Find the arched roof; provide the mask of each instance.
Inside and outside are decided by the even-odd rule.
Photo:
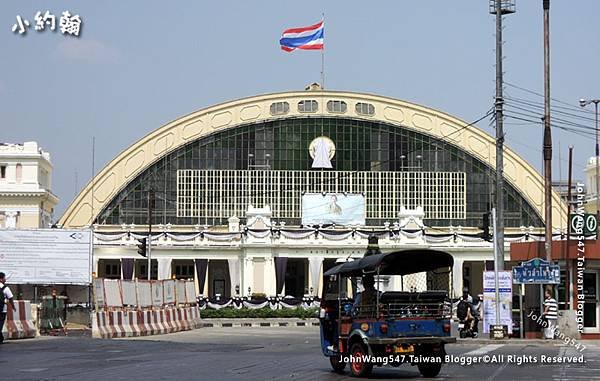
[[[153,131],[123,151],[103,168],[86,186],[69,206],[59,221],[65,227],[82,227],[90,224],[101,210],[130,182],[160,158],[186,144],[215,132],[244,124],[296,117],[316,116],[347,117],[395,125],[446,140],[495,169],[495,139],[487,133],[443,112],[408,102],[371,94],[331,91],[300,91],[261,95],[227,102],[202,109],[177,119]],[[504,159],[505,166],[504,171],[505,179],[517,189],[543,219],[544,215],[543,178],[536,170],[512,150],[506,148]],[[566,226],[566,205],[557,193],[553,191],[553,226]],[[317,113],[300,113],[296,104],[303,100],[317,100],[319,104]],[[281,115],[272,115],[270,106],[275,102],[288,102],[290,111]],[[331,100],[345,101],[347,109],[344,113],[328,111],[326,104]],[[356,104],[365,102],[374,105],[374,114],[368,115],[357,113]]]

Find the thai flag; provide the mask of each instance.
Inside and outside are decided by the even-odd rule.
[[[280,41],[281,49],[287,52],[295,51],[295,49],[310,50],[322,50],[324,47],[324,20],[314,25],[306,27],[294,28],[288,29],[283,31]]]

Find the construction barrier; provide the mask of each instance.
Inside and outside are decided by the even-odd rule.
[[[14,302],[17,311],[13,311],[10,305],[7,305],[7,316],[2,332],[5,339],[12,339],[33,338],[39,335],[39,333],[33,321],[31,305],[30,301],[18,300]]]
[[[198,306],[191,307],[178,307],[153,310],[127,311],[99,311],[93,313],[92,322],[92,336],[96,338],[111,338],[144,336],[164,334],[194,329],[200,327],[200,316]]]
[[[96,310],[104,309],[131,308],[158,308],[169,306],[196,305],[198,296],[196,292],[194,281],[170,280],[152,281],[136,280],[136,281],[112,279],[104,279],[96,278],[93,280],[94,300]]]
[[[158,281],[135,281],[104,279],[94,279],[94,300],[96,304],[96,310],[92,316],[92,336],[98,338],[110,338],[144,336],[170,333],[194,329],[200,327],[200,311],[197,305],[195,286],[193,281],[170,280]]]

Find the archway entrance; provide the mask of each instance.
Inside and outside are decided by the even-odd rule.
[[[285,296],[302,297],[308,292],[308,259],[300,259],[288,258],[285,277]]]
[[[231,288],[230,281],[228,264],[227,260],[209,260],[208,267],[208,294],[212,299],[218,295],[222,298],[226,299],[231,297]]]

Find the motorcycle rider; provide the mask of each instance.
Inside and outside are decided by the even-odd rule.
[[[457,317],[460,322],[464,323],[464,328],[467,332],[466,331],[467,336],[471,336],[476,337],[477,333],[473,329],[473,324],[475,315],[473,312],[473,299],[469,293],[468,289],[464,287],[463,291],[463,295],[460,299],[457,305]]]

